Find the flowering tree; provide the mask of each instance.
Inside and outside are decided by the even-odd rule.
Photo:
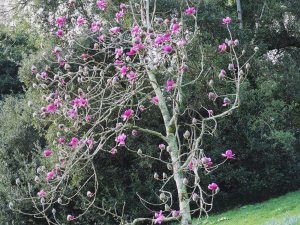
[[[203,138],[207,135],[213,135],[217,127],[217,120],[231,114],[240,104],[239,93],[241,84],[249,69],[249,59],[240,64],[243,53],[237,51],[238,41],[233,38],[229,27],[232,20],[228,17],[223,19],[223,24],[228,30],[228,39],[218,47],[218,54],[225,54],[229,64],[212,77],[208,84],[210,91],[203,93],[203,98],[207,98],[213,102],[222,99],[221,113],[217,113],[205,106],[198,111],[190,107],[184,95],[195,83],[211,74],[210,70],[205,71],[205,62],[203,53],[199,62],[201,69],[196,77],[187,76],[188,68],[189,47],[198,34],[196,7],[187,4],[181,15],[175,15],[166,19],[158,17],[155,11],[155,3],[151,12],[149,0],[138,3],[122,4],[116,9],[115,19],[107,20],[97,14],[87,18],[82,14],[67,14],[56,17],[53,32],[59,44],[44,59],[47,63],[45,70],[32,65],[31,72],[36,77],[32,87],[42,94],[42,101],[28,103],[38,110],[33,114],[37,119],[44,120],[56,126],[58,136],[53,138],[53,144],[43,151],[44,165],[38,168],[35,180],[40,190],[36,193],[29,183],[27,192],[37,211],[32,215],[45,218],[49,224],[60,224],[55,215],[54,204],[68,205],[76,196],[82,196],[83,189],[92,183],[94,188],[87,191],[85,199],[86,206],[79,215],[65,215],[68,221],[75,220],[85,214],[92,206],[96,207],[106,215],[111,215],[121,224],[133,225],[146,221],[156,224],[171,221],[181,221],[182,225],[191,225],[191,215],[197,213],[206,215],[212,208],[214,195],[220,190],[214,181],[205,188],[201,182],[200,173],[208,174],[226,161],[236,158],[231,149],[220,153],[225,159],[219,163],[213,162],[202,148]],[[117,214],[118,210],[94,205],[99,186],[93,159],[97,154],[120,154],[119,151],[128,151],[139,156],[142,161],[146,157],[159,162],[166,171],[161,175],[155,173],[153,178],[162,182],[157,202],[153,203],[147,201],[147,197],[137,194],[142,204],[154,215],[148,218],[134,218],[130,221],[124,217],[124,212]],[[135,145],[134,140],[143,134],[160,140],[157,155],[149,154]],[[81,183],[75,191],[68,186],[73,176],[73,171],[79,168],[91,171],[89,178]],[[165,131],[160,132],[140,123],[145,114],[151,114],[153,120],[162,118]],[[93,4],[103,14],[111,6],[108,1],[100,0]],[[232,93],[221,93],[214,84],[214,79],[230,87]],[[174,181],[178,200],[176,201],[168,187]],[[76,8],[76,0],[69,0],[68,7]],[[193,25],[188,25],[190,21],[194,21]],[[191,201],[196,207],[191,208]],[[153,111],[159,112],[156,116]]]

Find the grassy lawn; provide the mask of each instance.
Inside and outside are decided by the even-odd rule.
[[[280,197],[269,200],[265,202],[252,205],[248,205],[219,214],[210,216],[207,221],[198,222],[195,219],[193,224],[197,225],[201,224],[212,225],[300,225],[300,191],[292,192]]]

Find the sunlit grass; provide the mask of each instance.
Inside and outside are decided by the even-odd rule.
[[[248,205],[235,209],[219,214],[210,216],[207,221],[203,219],[200,221],[194,220],[193,223],[195,225],[205,224],[206,225],[300,225],[300,191],[292,192],[280,197],[269,200],[265,202],[252,205]]]

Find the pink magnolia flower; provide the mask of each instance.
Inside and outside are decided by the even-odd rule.
[[[49,104],[46,109],[47,114],[48,113],[51,113],[55,111],[57,109],[57,105],[55,104]]]
[[[227,48],[227,47],[226,43],[222,43],[221,46],[220,44],[218,48],[220,53],[225,52]]]
[[[115,55],[116,59],[120,57],[123,53],[123,48],[116,48],[115,51],[116,57]]]
[[[91,25],[91,30],[94,32],[96,32],[100,30],[100,24],[97,22],[93,22]]]
[[[124,121],[128,119],[134,115],[134,111],[132,109],[129,109],[125,110],[126,111],[122,114],[121,118],[123,118],[123,122]]]
[[[105,10],[107,4],[105,0],[101,0],[97,2],[98,7],[102,10]]]
[[[89,55],[85,53],[84,52],[81,56],[82,60],[87,61],[89,57]]]
[[[235,159],[235,153],[234,155],[232,150],[226,150],[226,152],[222,154],[222,156],[227,158],[228,159]]]
[[[125,135],[124,133],[116,137],[115,141],[119,144],[117,145],[120,146],[125,145],[125,141],[127,137],[127,135]]]
[[[41,74],[41,77],[44,78],[44,79],[48,77],[48,73],[45,71],[44,70]]]
[[[121,60],[116,60],[115,63],[115,65],[122,65],[123,63],[123,61]]]
[[[130,51],[126,53],[126,55],[131,56],[135,55],[137,52],[138,48],[134,47],[130,48]]]
[[[185,12],[187,15],[191,15],[196,13],[196,8],[194,7],[190,7],[186,9]]]
[[[163,37],[163,41],[166,41],[164,42],[169,41],[170,41],[171,37],[171,33],[169,32],[168,32],[164,34]]]
[[[168,45],[164,46],[163,45],[162,49],[165,54],[167,54],[171,53],[173,49],[172,46]]]
[[[171,28],[173,33],[178,33],[179,32],[181,27],[179,23],[174,23],[176,24],[173,24]]]
[[[64,144],[65,142],[65,138],[62,137],[58,139],[58,141],[60,144]]]
[[[159,148],[161,151],[165,150],[166,147],[165,144],[159,144]]]
[[[87,197],[92,198],[90,197],[94,197],[92,196],[95,194],[90,191],[87,192]]]
[[[63,33],[63,30],[59,29],[56,33],[56,34],[58,37],[62,37]]]
[[[37,194],[40,198],[44,197],[48,194],[43,190],[44,189],[40,190]]]
[[[226,71],[222,69],[219,74],[219,76],[218,74],[219,79],[224,79],[226,76]]]
[[[88,122],[90,122],[92,117],[91,115],[86,115],[85,117],[85,121]]]
[[[53,151],[49,149],[48,149],[44,151],[43,154],[45,157],[51,156],[53,153]]]
[[[126,9],[126,5],[123,3],[120,4],[120,9],[123,11],[127,10]]]
[[[151,101],[153,102],[151,103],[155,103],[153,104],[158,105],[159,100],[158,97],[159,96],[154,96]]]
[[[228,106],[230,103],[231,102],[229,98],[225,97],[223,101],[223,105],[221,106]]]
[[[170,91],[174,88],[175,84],[174,80],[167,80],[167,91]]]
[[[213,112],[214,114],[213,110],[207,110],[209,117],[213,116]]]
[[[212,183],[208,185],[208,189],[210,190],[214,190],[218,189],[218,185],[216,183]]]
[[[159,44],[163,43],[164,39],[163,36],[157,36],[155,40],[154,39],[154,43],[157,45],[161,45]]]
[[[179,217],[180,215],[180,211],[178,210],[172,210],[172,216],[175,217]]]
[[[131,73],[130,71],[128,75],[127,73],[127,77],[130,83],[134,83],[137,79],[137,77],[136,73],[135,73],[131,71]]]
[[[67,217],[67,221],[70,221],[75,220],[75,216],[71,215],[68,215]]]
[[[202,159],[201,157],[201,162],[205,168],[210,168],[213,164],[212,160],[210,159],[212,158],[207,157],[203,157]]]
[[[161,212],[155,213],[155,219],[154,223],[157,224],[161,224],[165,218],[165,216],[163,214],[162,210],[159,211]]]
[[[87,21],[82,17],[80,15],[77,19],[77,25],[80,26],[84,25]]]
[[[55,175],[55,172],[53,171],[51,171],[47,173],[47,179],[48,181],[53,179]]]
[[[131,33],[135,35],[140,33],[141,31],[140,27],[137,25],[136,25],[132,28]]]
[[[194,166],[194,162],[195,164],[194,160],[191,160],[188,164],[188,169],[192,171]]]
[[[88,106],[88,100],[84,98],[82,96],[79,98],[77,98],[71,101],[70,104],[74,105],[79,107],[79,108]]]
[[[69,117],[73,119],[74,118],[77,116],[77,109],[70,109],[67,114],[68,114]]]
[[[213,92],[209,92],[208,94],[208,98],[213,101],[215,101],[217,99],[217,95]]]
[[[229,17],[225,17],[227,18],[223,18],[223,24],[230,24],[232,21],[233,20]]]
[[[114,155],[116,155],[117,151],[117,149],[116,148],[112,148],[111,150],[111,154]]]
[[[76,148],[78,144],[79,141],[78,138],[75,137],[74,136],[68,144],[73,148]]]
[[[110,29],[110,32],[115,33],[113,34],[118,33],[121,31],[121,28],[119,27],[114,27]]]
[[[116,13],[115,16],[115,20],[119,23],[121,18],[124,16],[124,11],[120,11]]]
[[[178,41],[177,44],[178,47],[182,47],[187,43],[185,39],[182,39]]]
[[[141,112],[145,111],[145,107],[142,105],[141,105],[138,107]]]
[[[98,38],[99,43],[105,42],[104,41],[105,37],[104,35],[100,35]]]
[[[124,75],[129,71],[129,68],[125,66],[124,66],[120,68],[120,72],[123,76]]]
[[[64,25],[66,18],[65,16],[61,17],[57,17],[55,21],[56,25],[60,28],[62,28],[63,24]]]

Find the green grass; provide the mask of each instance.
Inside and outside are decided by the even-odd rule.
[[[300,225],[300,191],[295,192],[289,193],[283,196],[269,200],[268,201],[252,205],[248,205],[235,209],[219,214],[213,215],[209,217],[206,221],[204,219],[198,223],[195,219],[192,224],[197,225],[201,224],[210,225]]]

